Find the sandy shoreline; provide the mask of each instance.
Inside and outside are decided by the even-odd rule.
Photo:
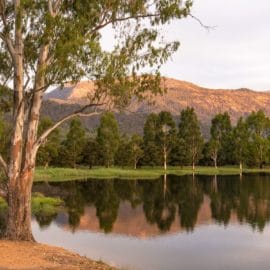
[[[9,269],[20,270],[63,270],[61,269],[70,270],[117,270],[101,262],[97,262],[81,256],[75,253],[66,250],[62,248],[55,247],[37,243],[21,242],[15,242],[11,241],[1,240],[0,243],[0,270],[4,269],[9,270]]]

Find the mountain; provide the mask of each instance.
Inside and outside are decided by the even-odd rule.
[[[152,112],[158,113],[163,110],[170,111],[174,116],[177,122],[180,111],[188,106],[194,108],[202,125],[203,130],[206,135],[214,114],[227,111],[231,116],[232,121],[235,123],[240,116],[245,116],[253,111],[264,110],[267,115],[270,116],[270,92],[266,91],[265,92],[255,91],[248,89],[209,89],[187,82],[173,79],[165,78],[164,83],[167,90],[165,94],[157,96],[153,99],[154,103],[151,105],[146,102],[133,102],[130,106],[128,112],[121,114],[117,114],[117,118],[119,122],[120,128],[123,132],[133,133],[136,132],[142,133],[144,122],[147,115]],[[78,108],[86,102],[88,93],[93,91],[94,86],[93,82],[82,81],[74,85],[68,84],[63,88],[58,88],[46,94],[44,104],[43,114],[48,115],[55,120]],[[98,117],[90,118],[85,117],[83,120],[84,124],[90,129],[95,128],[98,124]]]

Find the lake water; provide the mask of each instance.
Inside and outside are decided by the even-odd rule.
[[[58,196],[65,202],[65,206],[57,214],[47,215],[37,214],[33,219],[32,225],[34,234],[37,241],[63,247],[94,259],[103,261],[123,269],[140,270],[214,270],[222,269],[243,270],[255,269],[266,270],[270,269],[270,175],[260,174],[237,176],[170,176],[156,180],[94,180],[60,183],[51,183],[35,184],[34,191],[41,192],[47,196]]]

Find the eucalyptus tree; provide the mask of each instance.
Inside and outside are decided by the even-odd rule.
[[[60,153],[61,156],[62,154],[62,158],[65,163],[64,164],[73,167],[71,168],[76,168],[76,165],[82,160],[83,156],[83,151],[85,147],[86,143],[86,132],[84,128],[83,128],[80,120],[76,118],[71,120],[68,132],[66,135],[66,139],[62,142],[62,148],[61,148],[64,153]]]
[[[250,150],[249,157],[253,159],[249,162],[253,163],[258,164],[261,169],[263,165],[263,164],[268,161],[269,157],[270,143],[269,137],[270,139],[270,120],[265,114],[263,111],[259,110],[258,112],[253,112],[247,117],[246,121],[249,134],[249,152]]]
[[[243,163],[247,161],[248,153],[249,136],[248,127],[245,121],[241,116],[238,120],[237,125],[234,127],[233,132],[232,140],[234,156],[236,160],[239,164],[239,168],[242,173],[243,167]]]
[[[200,158],[202,154],[203,142],[203,137],[200,128],[199,122],[196,114],[193,108],[187,108],[181,111],[180,118],[179,126],[178,137],[183,141],[185,150],[184,151],[185,155],[185,159],[187,162],[192,164],[192,167],[194,171],[195,169],[195,165],[198,161]]]
[[[169,156],[172,149],[173,148],[176,135],[176,132],[175,123],[172,116],[170,112],[164,111],[163,111],[158,114],[157,139],[157,145],[159,145],[162,154],[163,160],[163,164],[164,170],[167,170],[167,165]]]
[[[226,112],[222,114],[221,113],[216,115],[212,120],[210,132],[211,137],[208,143],[208,153],[210,157],[214,162],[215,168],[217,168],[218,159],[219,160],[223,162],[227,162],[230,158],[231,154],[230,152],[231,146],[230,147],[231,141],[231,135],[232,129],[231,122],[229,114]]]
[[[0,164],[6,176],[7,182],[6,188],[0,193],[7,198],[8,206],[8,216],[6,238],[16,240],[33,240],[31,228],[31,191],[37,151],[50,133],[61,124],[74,116],[85,115],[91,115],[99,113],[96,106],[121,107],[127,105],[131,97],[144,98],[146,89],[153,93],[158,93],[162,92],[157,74],[160,66],[165,62],[178,47],[178,42],[161,43],[158,27],[175,19],[180,19],[189,15],[192,2],[191,0],[146,1],[138,0],[96,0],[92,1],[74,0],[0,0],[0,81],[1,87],[8,85],[13,87],[12,137],[10,145],[9,158],[5,159],[0,155]],[[68,81],[76,82],[82,78],[96,80],[96,89],[89,95],[89,99],[86,105],[60,119],[38,137],[38,128],[43,96],[48,87],[54,85],[63,85]],[[111,40],[113,47],[109,52],[103,50],[101,44],[102,30],[106,27],[110,27],[115,30],[115,42]],[[138,74],[142,67],[151,74]]]
[[[137,169],[137,165],[139,161],[143,156],[143,140],[141,136],[136,134],[133,134],[131,138],[129,143],[130,153],[131,158],[134,170],[135,169]]]
[[[138,162],[142,159],[144,153],[143,150],[143,139],[140,135],[136,134],[133,134],[130,139],[128,136],[122,136],[116,156],[117,162],[118,165],[125,166],[131,166],[135,169],[137,169]]]
[[[143,145],[144,155],[143,160],[144,164],[152,166],[159,165],[160,165],[161,161],[161,157],[160,150],[157,144],[157,140],[158,120],[158,115],[154,113],[150,113],[147,117],[146,121],[144,125],[143,141]]]
[[[102,115],[100,122],[100,124],[97,131],[97,140],[98,144],[99,144],[101,157],[103,164],[107,167],[114,165],[115,157],[117,151],[119,146],[120,138],[118,126],[118,123],[115,118],[114,114],[110,112],[107,112]]]

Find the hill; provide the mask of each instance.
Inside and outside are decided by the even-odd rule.
[[[164,83],[167,90],[165,94],[154,98],[154,104],[150,105],[146,102],[133,102],[129,108],[129,112],[121,114],[117,114],[121,130],[128,133],[139,132],[141,133],[146,116],[152,112],[159,112],[163,110],[170,111],[174,116],[176,121],[180,111],[188,106],[194,108],[202,125],[204,133],[206,134],[212,118],[215,114],[226,111],[230,113],[233,123],[241,116],[245,116],[253,111],[264,110],[270,117],[270,92],[265,92],[255,91],[248,89],[212,89],[204,88],[194,84],[187,82],[173,79],[165,78]],[[46,95],[45,97],[43,113],[55,119],[60,117],[84,104],[88,93],[93,90],[93,82],[80,82],[75,85],[67,84],[63,89],[57,88]],[[98,123],[98,117],[92,118],[86,118],[83,119],[84,124],[90,129],[96,127]]]

